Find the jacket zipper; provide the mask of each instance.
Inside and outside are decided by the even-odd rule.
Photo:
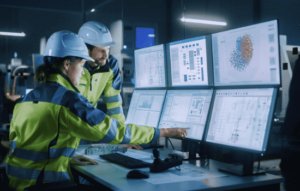
[[[90,87],[90,91],[92,91],[92,76],[91,74]]]

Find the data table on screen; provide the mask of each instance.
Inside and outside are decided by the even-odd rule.
[[[129,109],[126,120],[126,124],[134,124],[144,126],[157,127],[158,125],[161,112],[165,97],[166,91],[167,90],[135,90],[133,94]]]
[[[199,140],[202,140],[202,138],[206,122],[212,96],[214,90],[168,90],[167,93],[161,117],[159,124],[159,128],[167,128],[184,127],[189,128],[187,138]]]
[[[225,86],[248,85],[280,85],[280,67],[279,52],[278,29],[278,25],[277,20],[267,22],[261,23],[213,34],[212,35],[213,62],[214,72],[214,82],[215,86]]]
[[[259,89],[232,89],[216,90],[212,112],[210,120],[208,122],[208,128],[206,137],[206,141],[219,144],[260,151],[265,151],[266,143],[269,134],[271,120],[272,120],[275,98],[275,88],[261,88]]]
[[[207,56],[206,37],[204,36],[198,37],[169,43],[169,49],[171,72],[171,76],[172,86],[183,86],[208,85],[208,77],[207,60]]]

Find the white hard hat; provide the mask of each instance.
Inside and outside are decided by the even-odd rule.
[[[111,35],[107,27],[103,24],[99,22],[94,21],[90,21],[83,24],[83,25],[79,30],[78,35],[83,39],[85,43],[95,46],[99,47],[103,47],[112,46],[116,44],[112,39]]]
[[[53,33],[48,40],[44,51],[44,56],[49,56],[54,57],[63,58],[67,56],[72,56],[79,57],[85,59],[89,61],[94,61],[94,59],[89,56],[87,47],[86,46],[83,40],[76,34],[72,32],[68,31],[64,30],[66,31],[61,31]]]

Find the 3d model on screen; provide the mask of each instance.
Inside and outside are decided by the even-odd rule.
[[[235,68],[236,70],[241,71],[245,70],[248,67],[253,56],[253,44],[251,35],[247,34],[243,36],[239,36],[236,41],[236,49],[232,51],[230,58],[231,66]]]

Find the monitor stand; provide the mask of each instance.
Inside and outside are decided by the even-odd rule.
[[[198,141],[187,140],[183,140],[182,142],[183,148],[182,150],[188,152],[188,157],[183,159],[184,160],[195,160],[207,158],[207,157],[205,153],[205,148],[203,143]]]
[[[249,153],[245,153],[243,152],[238,154],[240,154],[240,156],[241,162],[237,164],[238,163],[233,164],[221,162],[218,165],[219,170],[220,170],[231,173],[237,175],[244,176],[248,176],[261,174],[265,174],[267,172],[260,170],[259,170],[253,167],[254,162],[254,158],[253,154]]]

